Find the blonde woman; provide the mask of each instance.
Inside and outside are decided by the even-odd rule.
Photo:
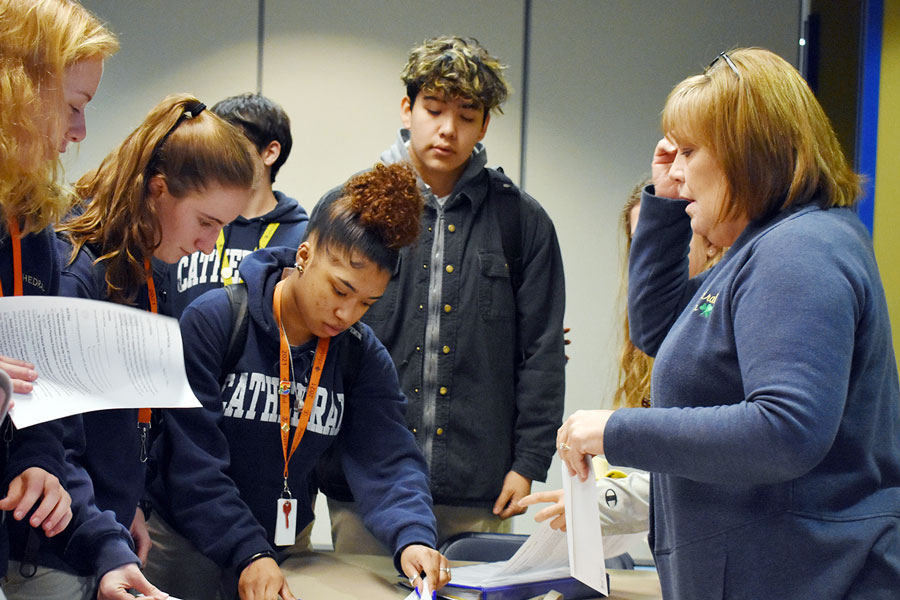
[[[83,111],[98,89],[103,61],[119,48],[116,39],[96,18],[77,3],[64,0],[0,0],[0,187],[0,295],[47,295],[58,293],[60,267],[50,226],[69,206],[70,198],[55,184],[59,155],[70,142],[79,142],[87,134]],[[70,497],[59,482],[65,471],[61,423],[53,422],[16,431],[8,418],[1,425],[9,447],[0,460],[4,496],[0,504],[18,522],[35,509],[21,531],[39,537],[53,537],[65,529],[71,518]],[[0,355],[0,368],[11,376],[15,393],[29,393],[37,376],[31,363]],[[0,576],[6,574],[10,539],[5,527],[0,530]]]
[[[895,598],[900,571],[900,391],[886,300],[869,234],[852,209],[859,194],[859,178],[850,168],[824,112],[796,68],[768,50],[749,48],[720,54],[703,73],[684,79],[669,95],[661,118],[665,138],[658,142],[652,164],[654,185],[645,188],[641,218],[632,249],[629,278],[629,313],[634,343],[654,357],[652,408],[576,412],[557,432],[561,456],[573,474],[586,475],[584,457],[603,453],[613,463],[651,471],[653,494],[651,543],[665,598]],[[686,250],[692,231],[729,250],[726,258],[704,276],[691,279],[673,264]]]

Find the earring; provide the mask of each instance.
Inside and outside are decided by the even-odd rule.
[[[295,262],[294,268],[298,271],[298,273],[302,275],[304,271],[303,266]]]

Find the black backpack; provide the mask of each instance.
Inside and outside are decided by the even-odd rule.
[[[489,175],[491,195],[490,202],[500,230],[502,246],[509,270],[513,292],[516,296],[522,282],[523,259],[521,225],[521,193],[504,173],[501,167],[495,169],[486,169]]]

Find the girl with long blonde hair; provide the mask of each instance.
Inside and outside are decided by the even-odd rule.
[[[70,198],[57,183],[58,154],[71,142],[79,142],[87,134],[83,111],[98,89],[103,61],[118,50],[116,36],[80,4],[66,0],[0,0],[0,189],[0,296],[55,295],[59,289],[60,269],[51,225],[69,206]],[[71,520],[70,497],[60,482],[65,472],[61,422],[49,422],[17,432],[9,419],[3,419],[2,436],[8,443],[0,461],[3,480],[8,482],[0,507],[18,521],[30,515],[22,527],[23,534],[52,537],[64,530]],[[9,375],[16,393],[29,393],[37,376],[32,363],[0,355],[0,370]],[[0,578],[6,575],[10,538],[5,526],[0,529]]]

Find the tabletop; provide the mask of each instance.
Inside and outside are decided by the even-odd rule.
[[[372,600],[398,600],[407,596],[410,591],[398,586],[399,578],[389,556],[344,555],[328,552],[312,552],[289,558],[281,566],[293,593],[304,600],[355,600],[361,598]],[[651,570],[608,570],[610,585],[610,600],[661,600],[662,596],[656,571]]]

